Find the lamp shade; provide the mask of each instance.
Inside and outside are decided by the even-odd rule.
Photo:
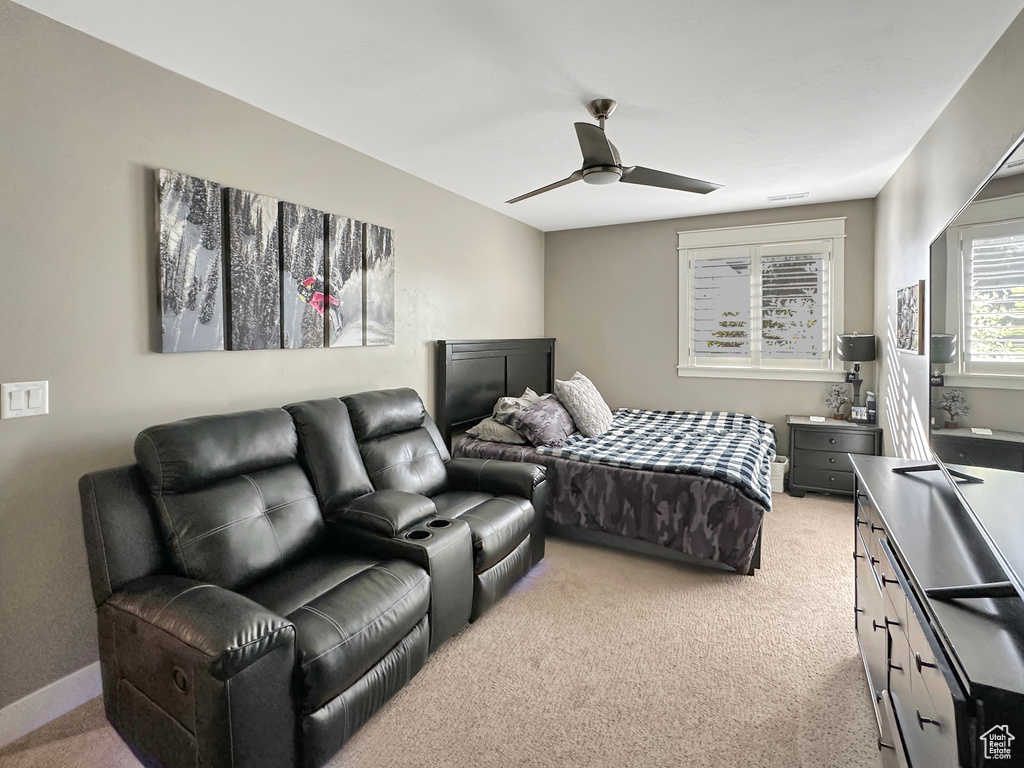
[[[842,360],[852,362],[864,362],[876,360],[876,339],[874,335],[844,334],[836,337],[838,357]]]
[[[956,361],[957,355],[957,336],[953,334],[932,334],[930,344],[930,360],[933,365],[938,364],[948,364]]]

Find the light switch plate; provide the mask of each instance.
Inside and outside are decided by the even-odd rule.
[[[36,381],[34,382],[24,382],[0,384],[0,419],[6,419],[48,414],[48,381]]]

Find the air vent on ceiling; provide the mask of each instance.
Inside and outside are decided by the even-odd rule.
[[[795,193],[770,196],[767,199],[769,203],[777,203],[803,199],[809,197],[809,192],[802,192],[800,193]]]

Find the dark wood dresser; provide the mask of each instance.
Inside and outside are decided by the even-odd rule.
[[[877,425],[836,420],[829,418],[822,422],[812,422],[808,416],[787,416],[789,430],[790,467],[789,474],[789,493],[800,498],[810,491],[854,495],[854,476],[849,454],[880,455],[882,448],[882,428]]]
[[[926,596],[927,589],[1005,580],[1005,574],[944,478],[938,471],[909,475],[893,474],[893,467],[914,465],[919,462],[877,457],[855,456],[852,460],[856,481],[854,550],[856,582],[855,626],[879,727],[879,745],[884,765],[917,768],[1024,766],[1024,601],[1017,597],[940,600]],[[988,502],[1003,503],[999,514],[1020,514],[1019,499],[1024,498],[1024,475],[987,469],[972,472],[992,482],[970,487],[972,506]],[[1020,488],[1014,504],[1006,504],[1008,483]]]
[[[993,430],[992,435],[976,435],[968,428],[935,430],[931,432],[931,444],[936,453],[943,462],[980,467],[986,467],[1024,472],[1024,434],[1013,432]]]

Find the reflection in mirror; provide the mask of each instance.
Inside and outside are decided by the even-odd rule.
[[[943,463],[1024,471],[1024,148],[1018,147],[931,247],[931,277],[930,284],[931,330],[930,356],[932,392],[931,447]]]

